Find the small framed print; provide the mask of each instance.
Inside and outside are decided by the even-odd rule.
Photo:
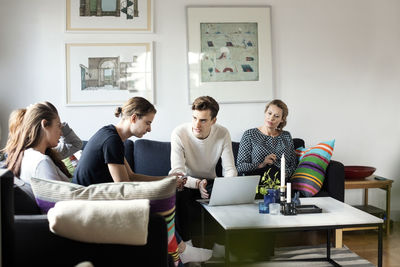
[[[66,32],[93,31],[125,31],[148,32],[153,32],[153,0],[66,0]]]
[[[107,43],[103,44],[95,43],[69,43],[65,44],[66,50],[66,105],[118,105],[122,104],[131,97],[136,96],[142,96],[154,104],[153,71],[153,66],[152,43]]]

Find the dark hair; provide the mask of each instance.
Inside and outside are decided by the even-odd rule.
[[[22,158],[26,149],[37,146],[43,137],[41,123],[42,120],[46,120],[46,126],[51,126],[52,121],[58,117],[58,112],[54,105],[48,102],[41,102],[27,108],[19,131],[18,132],[18,140],[14,146],[9,148],[6,164],[8,168],[13,172],[15,176],[19,177],[21,169]],[[60,170],[68,177],[72,177],[58,155],[58,153],[51,148],[46,148],[45,154],[49,156]]]
[[[202,96],[195,99],[192,105],[192,110],[199,110],[201,111],[206,110],[210,110],[211,114],[211,119],[213,119],[217,116],[219,109],[219,105],[215,99],[209,96]]]
[[[287,123],[288,109],[287,105],[281,100],[277,99],[274,99],[266,105],[264,113],[267,112],[268,108],[272,105],[274,105],[281,109],[282,109],[282,121],[278,126],[277,130],[281,132],[286,125]]]
[[[144,116],[150,113],[155,113],[157,112],[153,104],[152,105],[149,101],[142,97],[132,97],[121,107],[117,108],[114,114],[117,118],[121,116],[124,119],[133,115],[134,114],[136,114],[140,120],[141,119],[143,115]]]

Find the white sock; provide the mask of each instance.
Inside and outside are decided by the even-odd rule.
[[[225,257],[225,247],[224,245],[220,245],[216,243],[215,242],[212,249],[213,253],[212,256],[216,258],[221,258]]]
[[[180,258],[183,264],[184,264],[188,262],[202,262],[206,261],[210,259],[212,255],[212,250],[194,247],[187,244],[186,245],[186,249],[180,254]]]

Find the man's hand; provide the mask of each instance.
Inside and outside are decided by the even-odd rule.
[[[199,186],[198,187],[200,192],[201,198],[206,199],[210,198],[209,197],[209,195],[206,189],[207,181],[206,179],[203,179],[199,182]]]

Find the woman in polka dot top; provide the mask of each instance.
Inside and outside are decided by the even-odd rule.
[[[286,162],[286,179],[289,179],[295,170],[297,165],[297,161],[293,141],[291,135],[288,131],[283,131],[288,113],[287,105],[283,101],[275,99],[266,105],[265,113],[264,125],[245,131],[240,142],[237,160],[237,171],[241,174],[258,174],[262,175],[267,168],[272,168],[279,171],[282,154],[284,154]]]

